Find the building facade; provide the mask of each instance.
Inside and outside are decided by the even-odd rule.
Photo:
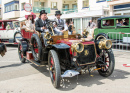
[[[24,4],[26,3],[30,3],[32,6],[32,10],[37,16],[38,18],[40,10],[41,10],[45,9],[48,14],[48,18],[50,19],[54,19],[55,17],[55,11],[60,10],[62,13],[62,18],[66,20],[67,19],[73,20],[75,28],[77,32],[78,33],[82,34],[82,30],[87,27],[89,20],[93,20],[96,23],[97,18],[107,16],[109,16],[109,7],[107,1],[108,0],[2,0],[2,2],[3,12],[2,10],[3,18],[1,19],[15,19],[25,17],[23,16],[27,13],[24,9]]]
[[[109,0],[108,3],[110,7],[110,13],[111,17],[113,15],[130,15],[130,0]]]

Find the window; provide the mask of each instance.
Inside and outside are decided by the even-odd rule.
[[[13,10],[19,10],[19,5],[18,4],[14,4],[14,8],[16,9]]]
[[[57,2],[52,2],[51,5],[52,10],[53,9],[57,9]]]
[[[83,7],[89,7],[89,0],[85,0],[84,2],[83,0]]]
[[[105,1],[107,0],[97,0],[97,2],[100,2]]]
[[[0,22],[0,29],[4,28],[2,26],[2,22]]]
[[[36,7],[40,7],[38,6],[43,7],[44,7],[44,2],[34,1],[34,6]]]
[[[122,18],[124,19],[120,18],[122,19],[117,19],[116,22],[116,26],[119,27],[125,27],[129,26],[129,18]]]
[[[106,27],[109,26],[114,26],[114,19],[109,19],[107,20],[103,20],[102,25],[102,26]]]
[[[25,2],[21,4],[21,10],[25,10],[24,9]]]

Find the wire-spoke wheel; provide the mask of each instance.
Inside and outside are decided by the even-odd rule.
[[[25,63],[26,59],[24,58],[25,54],[24,55],[23,47],[21,43],[22,42],[19,42],[18,47],[18,52],[20,60],[22,63]]]
[[[106,77],[110,76],[113,72],[115,64],[114,54],[113,53],[111,49],[107,50],[102,50],[102,52],[100,56],[101,58],[102,63],[104,63],[104,65],[98,65],[99,69],[100,68],[102,69],[98,70],[99,74],[105,77]]]
[[[55,88],[59,88],[60,87],[61,73],[60,65],[57,53],[55,52],[57,51],[51,50],[50,50],[48,58],[48,63],[50,76],[52,83]]]

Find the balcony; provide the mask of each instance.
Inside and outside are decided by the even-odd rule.
[[[33,7],[33,12],[36,13],[40,13],[41,10],[44,10],[48,13],[50,13],[51,8],[50,10],[50,8],[40,7]]]
[[[62,10],[62,14],[68,14],[76,12],[78,12],[78,9],[76,8],[69,9],[67,8],[63,8]]]

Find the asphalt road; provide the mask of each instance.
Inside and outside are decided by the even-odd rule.
[[[130,53],[126,52],[122,52],[114,51],[115,59],[116,62],[115,67],[114,73],[110,76],[106,78],[105,78],[99,75],[97,71],[96,71],[93,73],[94,77],[92,77],[87,74],[83,75],[79,75],[77,81],[77,77],[70,78],[66,78],[65,81],[65,85],[60,87],[59,89],[55,89],[51,83],[51,82],[47,68],[48,67],[42,67],[40,68],[30,63],[28,63],[22,64],[19,59],[17,51],[17,46],[9,46],[11,45],[7,46],[8,51],[4,57],[1,57],[0,55],[0,93],[60,93],[64,92],[63,93],[69,92],[67,93],[130,93],[130,67],[125,67],[121,65],[126,64],[130,64],[130,56],[129,58]]]

